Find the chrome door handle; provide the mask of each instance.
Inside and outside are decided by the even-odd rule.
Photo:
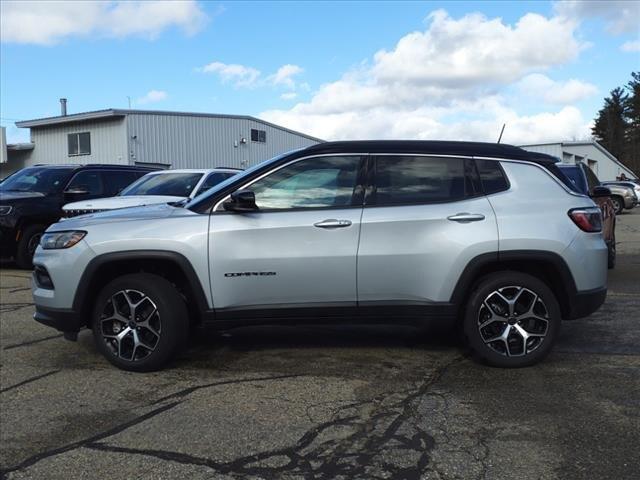
[[[327,219],[313,224],[315,227],[322,228],[330,229],[335,228],[342,228],[351,226],[352,222],[349,220]]]
[[[481,221],[485,219],[485,216],[481,214],[475,214],[463,212],[464,213],[459,213],[447,217],[448,220],[453,221],[464,223],[467,222]]]

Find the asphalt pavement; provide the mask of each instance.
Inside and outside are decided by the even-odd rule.
[[[252,328],[195,336],[189,349],[166,370],[144,375],[116,370],[97,353],[89,331],[82,332],[77,343],[66,341],[55,331],[34,322],[28,274],[5,265],[0,272],[0,476],[9,479],[296,479],[638,479],[640,468],[640,209],[618,216],[618,267],[610,273],[609,294],[605,305],[589,318],[565,323],[554,351],[541,365],[510,371],[476,364],[458,342],[452,329],[436,323],[424,329],[405,327],[323,326]]]

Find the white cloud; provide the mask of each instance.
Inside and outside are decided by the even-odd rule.
[[[629,52],[640,52],[640,40],[635,40],[637,41],[630,41],[626,42],[620,47],[622,51]]]
[[[471,14],[455,20],[444,11],[439,10],[428,16],[429,24],[424,32],[413,32],[401,38],[393,49],[376,52],[371,62],[366,62],[342,75],[338,80],[322,85],[308,102],[299,103],[289,109],[265,111],[261,118],[327,139],[372,138],[463,139],[495,141],[503,123],[507,123],[504,139],[515,143],[587,137],[589,133],[588,124],[578,109],[568,106],[557,111],[523,115],[518,113],[519,99],[499,93],[528,75],[530,83],[546,79],[558,91],[545,94],[547,102],[565,104],[593,93],[593,86],[578,80],[555,82],[543,75],[534,78],[530,75],[573,61],[585,46],[574,37],[576,23],[566,19],[548,18],[534,14],[525,15],[513,25],[506,24],[500,19],[489,19],[479,14]]]
[[[113,37],[124,37],[132,35],[154,38],[164,30],[171,27],[179,27],[187,34],[196,33],[206,22],[207,16],[195,0],[176,1],[107,1],[103,2],[89,1],[7,1],[3,0],[0,18],[0,27],[2,42],[6,42],[45,45],[53,45],[70,36]]]
[[[224,83],[231,83],[237,87],[251,87],[255,86],[257,81],[261,75],[260,71],[254,68],[238,64],[227,64],[220,62],[212,62],[198,69],[200,71],[204,73],[212,73],[217,74]]]
[[[638,25],[640,17],[640,3],[636,0],[570,0],[566,1],[555,2],[554,9],[557,14],[562,17],[579,21],[590,18],[601,18],[607,23],[607,30],[615,34],[619,34],[638,31]]]
[[[137,104],[146,104],[158,102],[166,99],[168,96],[167,92],[158,90],[150,90],[147,94],[142,97],[138,98],[136,101]]]
[[[540,99],[549,104],[558,104],[565,105],[572,104],[596,94],[598,90],[595,85],[575,79],[571,79],[565,82],[557,82],[542,74],[537,73],[528,75],[518,82],[517,88],[522,94]]]
[[[299,65],[286,64],[278,68],[276,72],[263,78],[261,71],[252,67],[239,64],[227,64],[216,61],[195,69],[203,73],[212,73],[218,75],[223,83],[230,83],[237,87],[253,88],[263,86],[285,87],[289,89],[296,89],[296,84],[293,77],[302,73],[304,71]],[[301,84],[303,86],[308,84]]]
[[[296,85],[292,77],[301,74],[304,70],[298,65],[287,64],[280,67],[276,72],[268,77],[267,81],[274,85],[283,85],[291,89],[295,89]]]
[[[287,92],[280,95],[280,98],[284,100],[292,100],[296,98],[297,97],[297,93],[295,92]]]
[[[500,18],[488,19],[482,14],[468,14],[458,20],[452,18],[442,9],[429,14],[430,26],[425,32],[414,32],[403,37],[392,51],[383,50],[375,54],[373,72],[379,83],[394,83],[401,81],[407,85],[428,86],[449,89],[463,88],[479,83],[494,82],[500,84],[509,82],[525,73],[565,63],[577,57],[582,46],[573,36],[575,25],[570,21],[557,18],[548,19],[540,15],[531,13],[525,15],[513,26],[504,24]]]

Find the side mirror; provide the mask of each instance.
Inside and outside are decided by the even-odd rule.
[[[593,198],[595,198],[610,197],[612,194],[609,188],[601,186],[597,186],[595,187],[594,187],[590,196]]]
[[[259,210],[259,209],[255,202],[255,193],[249,190],[240,190],[231,194],[231,199],[228,201],[223,203],[223,206],[226,211],[239,212],[254,212]]]

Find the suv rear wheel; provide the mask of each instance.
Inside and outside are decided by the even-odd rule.
[[[490,365],[500,367],[523,367],[532,365],[542,360],[549,352],[559,333],[561,318],[561,313],[557,300],[549,288],[540,280],[530,275],[506,271],[491,274],[483,278],[477,285],[469,300],[464,319],[464,332],[470,347],[477,356]]]
[[[157,370],[172,358],[186,343],[189,331],[188,313],[184,300],[172,284],[160,276],[143,273],[122,276],[112,281],[101,291],[94,308],[92,325],[95,342],[102,354],[113,364],[121,369],[140,372]]]

